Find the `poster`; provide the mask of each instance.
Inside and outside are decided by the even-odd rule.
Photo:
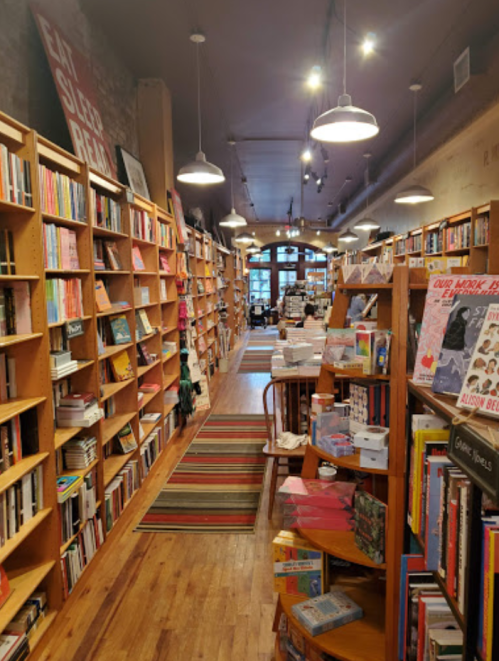
[[[87,59],[73,46],[70,37],[66,37],[52,20],[34,2],[31,7],[50,66],[59,97],[65,114],[75,153],[78,157],[103,174],[116,179],[116,172],[109,147],[109,143],[102,121],[102,117],[97,105],[92,77]]]

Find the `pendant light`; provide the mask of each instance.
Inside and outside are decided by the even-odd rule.
[[[328,243],[324,245],[322,249],[325,253],[330,254],[337,251],[338,249],[330,242],[328,242]]]
[[[396,195],[395,202],[399,204],[417,204],[434,200],[434,196],[430,190],[425,187],[415,183],[410,185]],[[417,94],[422,88],[422,84],[412,84],[409,89],[414,93],[414,125],[413,132],[414,136],[413,155],[413,171],[416,171],[417,157]]]
[[[338,241],[346,242],[347,243],[351,243],[357,241],[359,238],[357,234],[348,229],[338,237]]]
[[[353,106],[351,96],[346,93],[346,53],[347,35],[346,8],[347,0],[344,0],[344,42],[343,55],[344,59],[343,80],[343,94],[339,96],[338,106],[322,114],[315,120],[310,136],[317,141],[339,143],[355,142],[373,137],[378,134],[379,128],[374,115],[362,109]]]
[[[234,240],[239,243],[245,244],[249,244],[253,242],[253,237],[250,233],[246,232],[244,232],[236,236]]]
[[[202,149],[201,106],[200,66],[199,59],[199,48],[200,44],[205,42],[205,36],[199,33],[191,35],[190,40],[196,45],[197,79],[198,133],[199,149],[194,161],[192,161],[180,169],[177,179],[182,182],[191,184],[202,185],[207,185],[221,183],[225,180],[222,170],[215,165],[207,161],[204,153]]]
[[[235,143],[234,141],[228,141],[231,148],[230,155],[230,174],[231,196],[231,212],[220,221],[219,225],[223,227],[235,228],[240,227],[246,226],[247,222],[245,218],[236,213],[234,206],[233,179],[233,150]]]
[[[255,244],[253,243],[246,248],[246,252],[252,255],[255,255],[261,252],[261,249]]]
[[[368,216],[365,216],[354,225],[354,230],[369,231],[379,230],[380,226],[378,222],[374,219]],[[371,155],[370,153],[365,153],[364,157],[366,160],[366,167],[367,181],[366,186],[367,190],[366,201],[366,212],[369,206],[369,189],[370,185],[369,162]]]

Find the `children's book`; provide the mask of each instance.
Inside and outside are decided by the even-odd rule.
[[[338,589],[333,591],[319,596],[292,606],[292,610],[293,614],[304,628],[313,636],[316,636],[362,618],[364,613],[360,607],[342,591]]]
[[[58,503],[64,503],[76,487],[83,483],[83,477],[79,475],[65,475],[57,478],[57,493]]]
[[[140,341],[137,345],[140,361],[142,365],[148,365],[153,364],[154,360],[150,354],[145,344]]]
[[[159,256],[159,260],[160,270],[161,270],[167,273],[170,273],[171,271],[168,261],[167,257],[163,254],[161,252]]]
[[[136,317],[137,325],[140,335],[140,336],[147,335],[153,332],[153,329],[149,321],[146,310],[141,309],[136,312]]]
[[[124,314],[113,318],[110,321],[111,330],[113,335],[114,341],[116,345],[129,343],[132,340],[130,331],[127,320]]]
[[[315,597],[324,593],[324,553],[302,538],[294,532],[286,531],[281,531],[273,541],[274,585],[274,591],[284,594],[309,597]]]
[[[364,491],[358,491],[355,495],[354,505],[355,511],[355,542],[358,548],[362,551],[377,564],[382,564],[385,560],[385,544],[386,512],[387,508],[385,504],[370,494]]]
[[[105,241],[104,245],[106,252],[107,259],[109,263],[110,268],[115,271],[122,270],[123,268],[117,245],[115,241]]]
[[[120,451],[124,454],[131,452],[137,448],[137,444],[132,427],[131,428],[130,422],[117,433],[116,437]]]
[[[421,385],[432,385],[440,354],[450,312],[451,312],[454,295],[499,295],[499,276],[491,275],[431,275],[429,281],[428,288],[414,371],[414,382]]]
[[[134,271],[144,271],[145,267],[139,246],[133,246],[132,253],[132,262]]]
[[[471,409],[478,408],[481,413],[495,417],[499,417],[499,303],[489,305],[478,337],[461,390],[457,404],[461,408]]]
[[[96,280],[95,287],[95,293],[96,301],[98,312],[103,312],[112,308],[107,291],[102,280]]]
[[[134,373],[133,368],[126,350],[116,355],[110,357],[110,361],[114,377],[117,382],[124,381],[130,379],[134,377]]]
[[[493,295],[457,295],[453,299],[436,371],[432,386],[432,390],[437,393],[459,395],[487,310],[489,305],[499,300]],[[482,350],[485,356],[488,348],[490,353],[494,353],[490,339]],[[499,344],[496,349],[499,358]]]

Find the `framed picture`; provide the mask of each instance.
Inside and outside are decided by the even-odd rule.
[[[141,162],[121,146],[117,146],[117,151],[123,164],[123,168],[127,178],[128,184],[134,193],[150,200],[150,196],[144,171]]]

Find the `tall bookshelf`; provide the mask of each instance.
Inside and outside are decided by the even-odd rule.
[[[370,579],[359,582],[358,586],[345,590],[364,610],[364,617],[353,623],[314,638],[300,625],[292,613],[291,606],[305,599],[286,595],[279,595],[278,614],[284,612],[312,647],[344,661],[396,661],[397,651],[400,562],[404,541],[404,510],[406,359],[407,315],[401,315],[399,311],[407,309],[409,294],[409,268],[397,265],[394,270],[392,284],[370,285],[348,285],[343,283],[341,271],[329,324],[330,328],[343,328],[351,296],[360,290],[368,294],[378,294],[378,329],[392,329],[392,340],[390,350],[390,375],[366,377],[388,381],[390,388],[389,470],[360,468],[359,455],[337,458],[313,445],[307,446],[302,473],[303,478],[315,478],[320,461],[329,461],[340,468],[364,471],[372,476],[375,495],[388,505],[385,546],[385,563],[376,566],[355,544],[353,532],[342,532],[300,529],[299,533],[317,547],[329,554],[360,565],[369,570]],[[333,392],[335,375],[366,379],[361,370],[340,370],[323,364],[317,388],[317,392]],[[281,658],[279,650],[275,649],[277,658]]]
[[[32,650],[61,610],[64,602],[61,557],[77,539],[81,529],[61,546],[59,509],[56,490],[57,455],[68,441],[78,436],[94,436],[97,440],[97,459],[86,469],[66,471],[72,475],[96,472],[96,501],[106,540],[117,522],[106,532],[105,490],[127,462],[139,461],[142,445],[154,427],[163,429],[163,450],[168,440],[166,418],[174,406],[164,404],[164,391],[178,382],[180,370],[178,350],[164,359],[161,345],[164,339],[178,343],[175,238],[169,247],[161,245],[159,223],[170,226],[175,237],[175,225],[172,216],[149,201],[134,195],[122,185],[89,168],[86,164],[7,116],[0,114],[0,143],[29,163],[33,199],[29,207],[0,199],[0,229],[12,231],[16,275],[0,275],[3,287],[15,282],[29,285],[32,329],[30,334],[0,336],[0,346],[7,356],[15,358],[18,396],[0,404],[0,424],[5,424],[23,412],[36,410],[39,443],[38,452],[28,455],[0,474],[0,494],[38,466],[43,470],[43,508],[0,548],[0,560],[9,578],[12,594],[0,611],[0,630],[4,628],[36,589],[47,590],[48,614],[30,642]],[[71,390],[94,392],[102,409],[114,401],[114,412],[88,429],[77,427],[55,428],[53,390],[64,378],[71,382]],[[42,207],[41,182],[43,167],[68,177],[82,186],[86,213],[79,219],[76,213],[55,214]],[[73,282],[81,292],[82,311],[75,319],[61,318],[48,322],[47,298],[54,281]],[[80,325],[84,333],[69,340],[72,358],[78,361],[75,371],[62,379],[51,379],[50,360],[51,341],[68,323]],[[62,229],[74,231],[79,268],[63,268],[45,262],[44,247],[47,231],[56,232]],[[117,346],[110,342],[100,353],[97,338],[98,330],[116,315],[125,315],[130,329],[131,341]],[[130,357],[135,377],[125,381],[100,384],[103,365],[124,349]],[[122,225],[118,230],[98,225],[93,200],[95,191],[113,200],[120,209]],[[94,242],[115,241],[121,262],[121,269],[96,268]],[[115,434],[129,421],[139,447],[125,456],[109,451]],[[98,313],[94,293],[97,279],[105,281],[111,301],[126,301],[128,305]],[[146,214],[154,231],[153,237],[145,238],[134,233],[133,217],[137,212]],[[147,336],[137,339],[135,316],[140,309],[146,310],[154,331]],[[143,343],[156,358],[151,365],[139,365],[138,341]],[[145,394],[139,405],[138,389],[143,379],[160,386],[157,392]],[[143,412],[159,413],[161,419],[154,425],[144,425],[140,434],[139,420]],[[134,273],[132,255],[134,244],[140,247],[145,269]],[[134,289],[139,285],[149,288],[150,303],[135,302]],[[167,255],[169,273],[160,269],[159,253]],[[161,280],[166,281],[166,300],[160,300]],[[148,478],[139,473],[137,487]]]

